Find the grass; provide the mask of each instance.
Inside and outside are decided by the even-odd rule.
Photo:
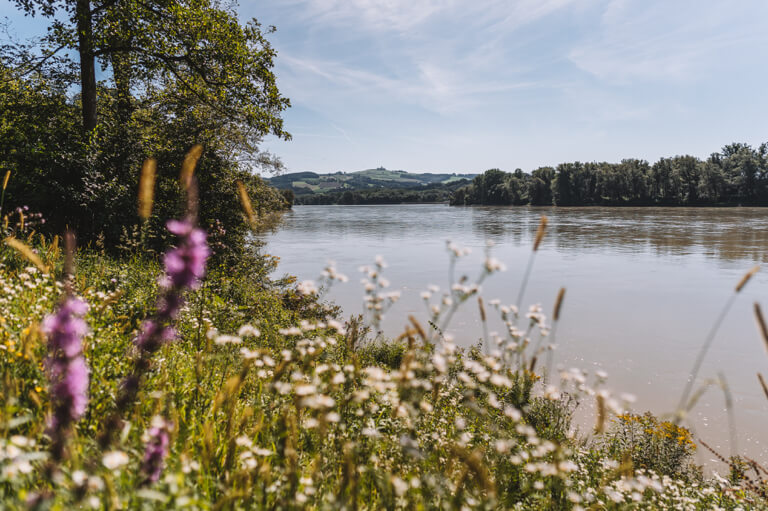
[[[762,476],[746,477],[753,467],[747,460],[727,460],[728,477],[707,477],[693,464],[694,440],[683,426],[648,415],[631,414],[627,403],[609,392],[602,377],[574,370],[543,380],[535,371],[533,346],[547,346],[550,327],[543,312],[533,307],[527,314],[497,303],[488,303],[487,314],[498,314],[508,326],[506,336],[486,340],[486,346],[461,349],[436,328],[457,306],[477,295],[477,285],[456,285],[446,294],[426,293],[434,315],[422,324],[416,317],[398,339],[385,339],[378,331],[379,320],[395,296],[385,292],[384,261],[364,269],[370,284],[368,316],[344,319],[339,310],[324,303],[313,285],[268,279],[276,260],[258,252],[235,266],[213,265],[201,287],[189,292],[176,324],[178,339],[157,351],[140,386],[139,399],[125,411],[123,426],[108,449],[98,444],[98,433],[115,409],[120,383],[129,370],[133,341],[145,318],[152,314],[163,266],[138,248],[117,257],[91,249],[78,251],[72,289],[90,305],[83,348],[91,373],[88,410],[69,437],[65,459],[61,463],[50,458],[50,432],[46,431],[51,398],[43,362],[48,351],[40,322],[57,307],[64,256],[58,243],[30,232],[15,233],[27,246],[34,249],[48,273],[30,265],[14,247],[0,247],[0,367],[3,391],[0,400],[0,500],[3,508],[178,509],[766,509]],[[148,436],[160,416],[169,423],[170,447],[159,482],[148,483],[142,468]],[[575,409],[596,401],[595,432],[579,432],[571,422]],[[489,253],[481,280],[500,269]],[[344,278],[330,268],[320,289]],[[463,252],[452,245],[453,258]]]

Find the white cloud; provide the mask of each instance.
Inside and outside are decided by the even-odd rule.
[[[700,78],[701,74],[713,71],[723,64],[723,58],[741,46],[766,42],[765,31],[756,26],[755,20],[764,20],[767,13],[764,2],[737,2],[747,8],[735,9],[733,3],[691,1],[674,3],[668,2],[650,4],[643,0],[613,0],[606,5],[599,27],[594,36],[573,48],[569,55],[570,60],[581,69],[602,79],[614,82],[626,82],[632,80],[664,80],[681,81]]]
[[[351,67],[336,62],[305,59],[282,55],[282,63],[288,66],[305,91],[315,90],[318,94],[312,94],[313,99],[319,101],[337,101],[340,95],[348,101],[358,97],[363,100],[372,102],[396,100],[405,103],[419,106],[430,111],[445,114],[456,112],[475,106],[486,96],[521,89],[528,89],[543,85],[532,81],[508,81],[483,77],[473,77],[454,68],[441,66],[431,62],[416,63],[416,70],[405,78],[388,76],[363,69]],[[307,100],[306,93],[303,99]]]
[[[470,26],[483,25],[493,26],[507,31],[531,23],[568,5],[576,2],[576,0],[476,0],[471,2],[459,0],[290,0],[286,3],[293,9],[300,8],[304,19],[322,25],[332,23],[363,31],[375,30],[380,31],[406,32],[437,20]]]

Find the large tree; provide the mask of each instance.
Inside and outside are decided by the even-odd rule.
[[[96,73],[98,65],[111,80],[117,95],[116,107],[120,118],[125,119],[130,115],[134,101],[161,90],[185,102],[185,107],[204,106],[226,126],[237,133],[240,141],[251,149],[267,133],[288,139],[280,115],[290,102],[279,93],[272,70],[274,51],[257,21],[253,19],[244,25],[239,22],[234,3],[223,4],[217,0],[13,0],[27,15],[48,17],[51,21],[44,48],[32,58],[26,57],[25,68],[34,69],[66,50],[77,53],[83,130],[88,134],[98,127],[98,91]]]

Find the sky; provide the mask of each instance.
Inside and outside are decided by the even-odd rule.
[[[733,141],[757,145],[768,140],[768,3],[764,0],[362,0],[240,0],[239,12],[243,20],[255,17],[264,25],[278,28],[269,38],[278,53],[274,64],[279,89],[293,104],[283,115],[292,141],[266,138],[262,147],[281,157],[289,171],[352,171],[381,166],[417,172],[481,172],[489,168],[529,170],[566,161],[613,161],[633,157],[651,160],[684,153],[704,157]],[[7,16],[23,30],[30,22],[20,19],[8,0],[0,0],[0,17]]]

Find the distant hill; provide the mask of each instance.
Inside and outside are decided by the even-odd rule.
[[[411,189],[425,187],[430,185],[447,184],[462,180],[472,180],[476,174],[455,174],[412,173],[400,170],[390,170],[379,168],[347,173],[339,172],[332,174],[319,174],[312,172],[300,172],[286,174],[267,179],[272,186],[281,189],[292,189],[296,195],[303,195],[348,190],[353,191],[375,189]]]

